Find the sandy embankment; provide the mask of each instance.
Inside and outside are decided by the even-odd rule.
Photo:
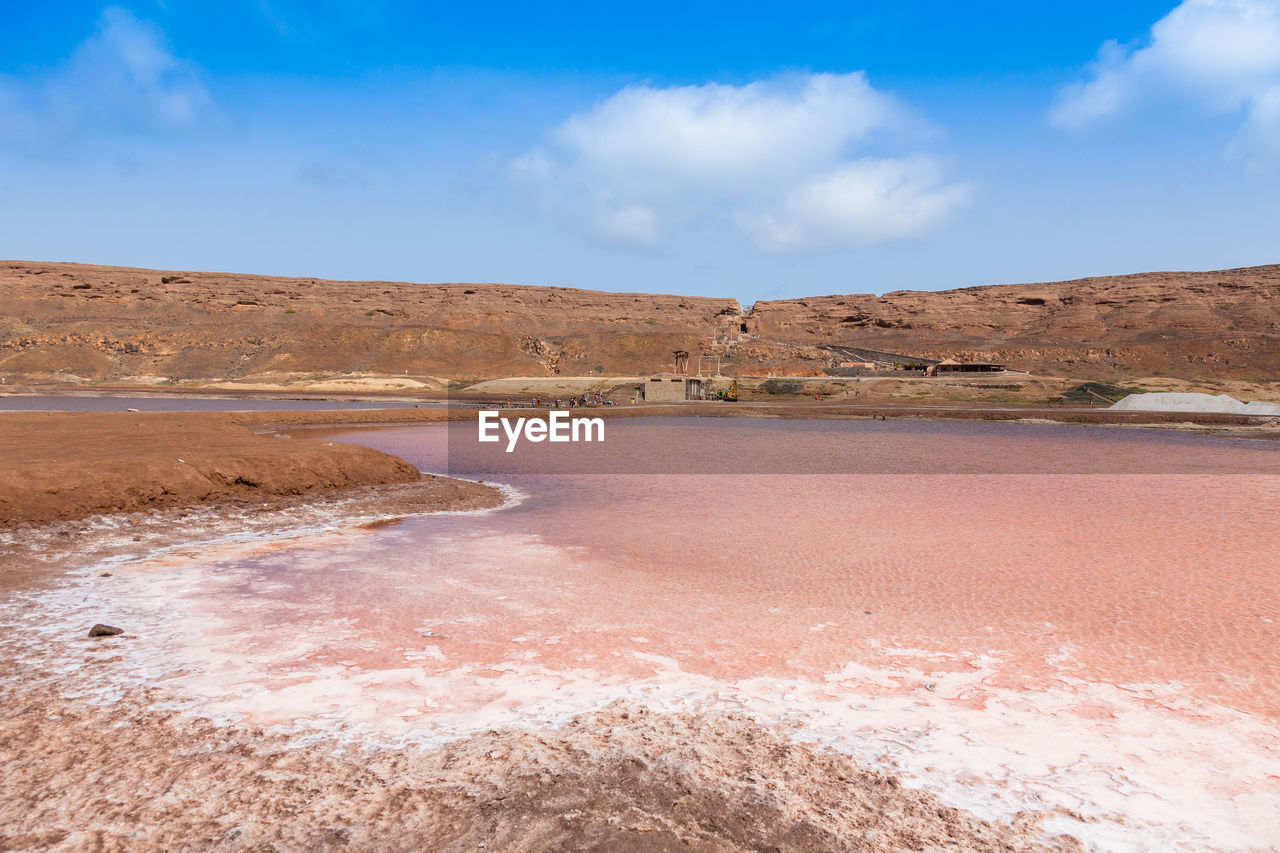
[[[1073,838],[1045,837],[1032,814],[1005,825],[981,820],[850,757],[791,741],[742,715],[656,713],[635,703],[620,703],[549,729],[490,731],[434,749],[336,749],[329,741],[302,745],[262,729],[214,723],[157,708],[157,699],[140,695],[107,706],[65,699],[53,690],[31,688],[0,709],[0,755],[7,769],[0,781],[0,849],[162,850],[175,848],[280,850],[671,850],[732,851],[760,850],[865,851],[936,850],[1065,853],[1082,849]]]
[[[699,417],[850,420],[878,418],[935,421],[975,421],[1190,430],[1195,432],[1241,438],[1280,439],[1280,424],[1277,419],[1236,414],[1135,411],[1055,406],[1027,407],[935,406],[876,403],[852,404],[838,399],[816,402],[810,399],[794,399],[731,403],[709,402],[621,405],[571,410],[575,417],[627,418],[632,417]],[[407,425],[445,420],[474,420],[480,407],[503,401],[476,397],[463,397],[453,400],[457,407],[426,409],[411,408],[356,410],[305,411],[298,410],[237,413],[227,417],[255,429],[300,429],[315,427]],[[545,417],[548,409],[535,410],[515,408],[501,410],[503,417]]]
[[[497,505],[502,499],[495,490],[477,484],[420,474],[413,466],[393,456],[363,446],[258,435],[249,429],[264,418],[290,413],[7,413],[0,416],[0,525],[72,519],[97,514],[216,502],[261,502],[374,485],[421,484],[416,511]]]

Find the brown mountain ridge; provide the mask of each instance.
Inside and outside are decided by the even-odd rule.
[[[745,311],[736,300],[499,284],[365,282],[0,260],[0,373],[36,381],[57,379],[118,380],[144,376],[180,380],[223,380],[272,375],[368,373],[474,379],[522,375],[638,375],[666,368],[675,349],[722,357],[724,373],[818,375],[851,358],[850,347],[934,358],[985,359],[1038,373],[1108,379],[1132,376],[1275,378],[1280,375],[1280,265],[1202,272],[1147,273],[1048,283],[983,286],[936,292],[904,291],[758,302]]]

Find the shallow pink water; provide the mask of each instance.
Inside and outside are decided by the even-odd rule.
[[[1280,631],[1280,474],[1260,474],[1254,446],[1223,459],[1224,441],[1097,430],[1013,428],[1023,451],[1053,460],[1054,444],[1111,443],[1109,462],[1121,469],[1158,466],[1164,453],[1172,469],[1198,453],[1212,455],[1214,474],[928,474],[917,458],[902,459],[903,474],[753,474],[509,476],[531,495],[521,508],[479,519],[411,520],[360,549],[395,570],[384,582],[361,571],[353,589],[342,575],[308,572],[288,589],[303,601],[321,596],[330,610],[397,644],[425,620],[443,623],[483,613],[483,621],[451,627],[449,648],[480,660],[506,660],[509,635],[556,636],[562,641],[539,650],[541,662],[555,667],[637,644],[719,678],[820,671],[850,659],[869,664],[881,655],[866,640],[949,653],[999,650],[1009,662],[1000,678],[1022,684],[1043,683],[1063,673],[1111,683],[1175,679],[1198,694],[1249,712],[1280,716]],[[488,553],[432,563],[430,576],[414,575],[415,560],[441,538],[492,536],[535,540],[545,552]],[[804,452],[810,433],[704,421],[695,428],[727,433],[758,459]],[[427,465],[439,451],[427,430],[389,430],[346,435]],[[680,448],[689,421],[668,424],[609,424],[645,434],[636,447]],[[272,578],[289,573],[292,556],[263,559],[260,569]],[[999,441],[961,450],[1003,455]],[[885,459],[902,437],[882,432]],[[1280,448],[1267,447],[1269,471],[1280,458]],[[1072,659],[1046,664],[1066,646]]]
[[[625,695],[738,705],[771,719],[800,721],[810,732],[869,755],[887,755],[924,779],[933,770],[1027,788],[1031,800],[1162,823],[1182,820],[1190,802],[1204,811],[1203,825],[1168,836],[1191,849],[1247,845],[1280,831],[1280,790],[1280,567],[1280,447],[1149,432],[1047,427],[880,426],[687,420],[608,423],[611,448],[703,471],[709,443],[732,448],[739,473],[546,475],[544,464],[512,458],[502,479],[524,493],[521,504],[493,513],[416,518],[285,542],[253,542],[148,561],[121,573],[120,602],[156,612],[173,637],[164,659],[181,670],[174,682],[220,711],[271,722],[360,728],[405,737],[416,731],[447,735],[520,719],[549,719]],[[385,449],[430,470],[464,467],[464,455],[447,451],[442,426],[324,434]],[[850,441],[883,472],[787,473],[777,460],[819,471],[834,442]],[[930,474],[931,461],[945,457],[982,473]],[[1086,454],[1094,470],[1143,473],[1060,473]]]

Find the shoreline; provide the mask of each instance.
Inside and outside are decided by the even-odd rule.
[[[423,473],[415,482],[349,487],[262,500],[225,500],[102,513],[74,518],[0,525],[0,592],[31,590],[61,581],[90,565],[124,563],[152,554],[189,551],[195,553],[240,540],[286,541],[342,528],[375,528],[392,521],[424,515],[468,513],[502,509],[520,501],[520,494],[502,486]]]
[[[337,429],[411,425],[471,420],[483,402],[468,401],[467,407],[209,412],[62,412],[30,411],[0,413],[0,527],[83,518],[98,514],[180,506],[247,503],[257,504],[378,485],[413,483],[425,479],[439,488],[436,506],[447,510],[451,501],[474,501],[490,487],[421,472],[401,459],[359,444],[292,439],[285,430]],[[904,419],[934,421],[970,421],[1175,430],[1219,437],[1280,441],[1279,419],[1214,413],[1173,413],[1051,408],[934,407],[792,402],[639,404],[571,410],[576,417],[628,418],[641,417],[750,418],[820,420]],[[503,417],[542,417],[548,409],[499,409]]]
[[[423,473],[399,458],[357,444],[297,440],[259,435],[226,413],[153,413],[21,412],[0,416],[0,527],[71,520],[105,513],[212,504],[271,504],[305,495],[330,494],[363,487],[420,483],[439,509],[483,498],[499,501],[496,491],[481,485]]]
[[[734,402],[708,401],[623,404],[571,410],[576,414],[605,417],[746,417],[804,419],[902,418],[924,420],[954,420],[1194,430],[1205,434],[1280,440],[1280,417],[1204,412],[1122,410],[1046,403],[974,401],[928,404],[894,400],[869,400],[855,403],[845,399],[816,400],[783,396]],[[270,409],[190,413],[221,415],[256,432],[271,432],[283,428],[375,426],[469,419],[470,413],[486,407],[512,404],[507,410],[525,416],[550,411],[550,407],[523,407],[528,395],[433,392],[408,393],[373,389],[347,392],[255,388],[251,389],[109,385],[94,387],[26,385],[0,388],[0,400],[7,396],[30,399],[43,396],[95,398],[134,397],[145,399],[239,399],[261,401],[427,404],[430,408],[403,407],[358,409]],[[40,410],[0,411],[0,419]]]
[[[943,422],[952,421],[1175,430],[1220,437],[1280,441],[1280,418],[1218,413],[1123,411],[1060,407],[930,407],[895,404],[845,404],[800,401],[748,403],[702,402],[608,406],[568,410],[576,417],[628,418],[635,417],[748,418],[799,420],[851,420],[900,419]],[[484,402],[468,400],[463,405],[431,409],[307,410],[281,410],[231,414],[235,421],[260,433],[289,429],[322,429],[400,426],[446,421],[471,420],[484,406]],[[498,410],[503,417],[544,417],[551,409],[514,407]]]
[[[413,483],[425,479],[441,488],[438,507],[447,510],[450,500],[474,501],[490,487],[420,472],[404,460],[359,444],[292,439],[286,430],[370,428],[472,420],[485,401],[467,401],[466,407],[208,412],[0,412],[0,528],[156,508],[218,504],[258,504],[379,485]],[[1256,416],[1208,413],[1119,411],[1053,407],[936,407],[797,401],[755,403],[714,402],[609,406],[571,410],[575,417],[627,418],[644,417],[743,418],[818,420],[894,419],[1036,424],[1175,430],[1219,437],[1280,441],[1280,420]],[[498,410],[503,417],[544,417],[549,409],[514,408]]]

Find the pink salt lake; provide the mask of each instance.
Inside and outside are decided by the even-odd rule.
[[[535,454],[476,455],[470,433],[433,426],[314,434],[378,447],[431,470],[498,481],[514,488],[513,503],[500,511],[410,518],[379,526],[337,528],[285,540],[245,542],[140,561],[123,569],[117,607],[170,637],[148,670],[204,713],[372,741],[429,743],[498,725],[542,725],[625,696],[676,709],[733,709],[890,767],[982,814],[1006,818],[1026,807],[1052,814],[1046,825],[1109,849],[1264,849],[1280,839],[1280,474],[1280,443],[1217,439],[1163,432],[1008,425],[640,419],[608,422],[605,448],[562,448],[554,461]]]

